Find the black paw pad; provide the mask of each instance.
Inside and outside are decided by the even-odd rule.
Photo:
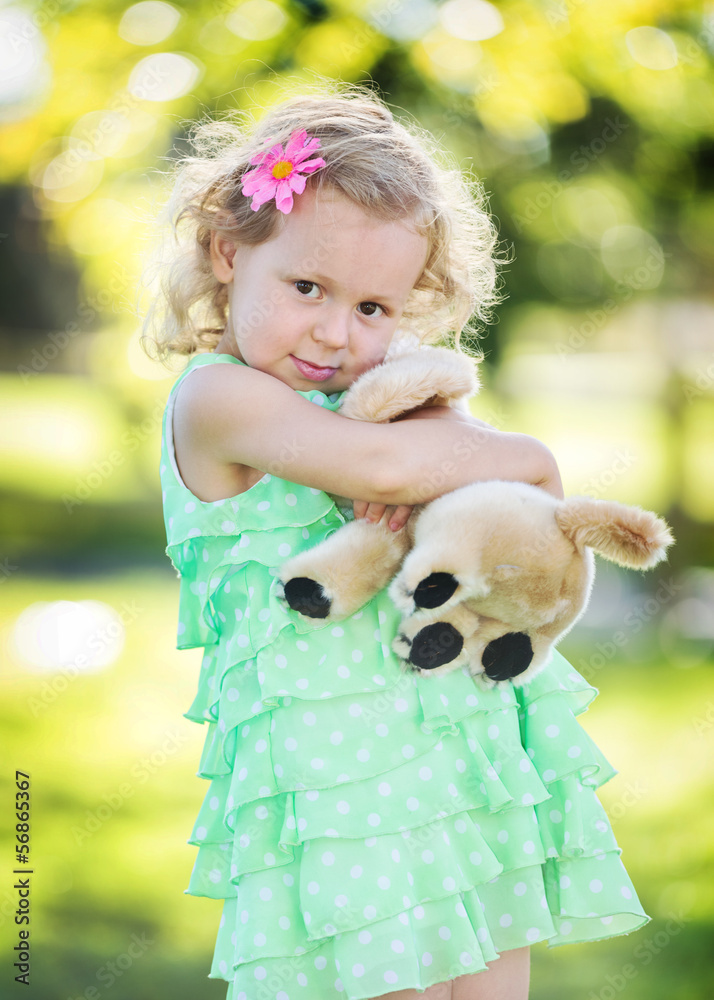
[[[482,658],[482,664],[488,677],[497,681],[507,680],[520,674],[527,669],[533,659],[533,651],[530,638],[526,633],[519,632],[505,634],[489,643],[485,648]]]
[[[286,601],[293,610],[309,618],[324,618],[328,616],[331,608],[331,601],[325,594],[320,584],[308,578],[293,578],[284,585],[284,593]]]
[[[458,586],[458,582],[452,574],[443,572],[439,572],[431,574],[419,583],[414,594],[415,605],[420,608],[433,608],[442,606],[454,593]]]
[[[409,656],[409,662],[421,669],[432,669],[453,661],[463,649],[463,639],[460,633],[449,623],[437,622],[421,629],[414,638]]]

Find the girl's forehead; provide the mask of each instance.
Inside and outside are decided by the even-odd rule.
[[[339,243],[342,236],[347,242],[357,236],[378,239],[405,240],[411,243],[417,236],[416,229],[410,219],[387,219],[365,209],[338,192],[329,189],[316,192],[308,187],[304,193],[295,198],[293,211],[285,217],[282,232],[289,242],[311,240],[329,240]]]
[[[386,220],[368,212],[338,193],[321,193],[318,197],[309,189],[295,199],[293,211],[285,217],[279,232],[271,242],[274,254],[286,263],[303,261],[322,265],[320,270],[341,271],[346,266],[355,266],[372,271],[386,267],[391,272],[411,272],[418,266],[417,278],[424,266],[427,250],[427,239],[416,231],[408,220]]]

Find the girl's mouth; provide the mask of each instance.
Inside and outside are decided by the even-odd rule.
[[[298,370],[303,376],[311,380],[320,381],[326,380],[336,373],[337,368],[316,366],[310,363],[290,355],[290,356]]]

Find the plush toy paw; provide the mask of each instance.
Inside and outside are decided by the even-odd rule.
[[[369,523],[362,519],[348,522],[314,547],[290,558],[280,569],[278,582],[283,588],[281,597],[291,609],[307,618],[337,622],[354,613],[390,583],[413,542],[413,524],[418,518],[421,505],[416,504],[410,523],[396,533],[380,523]],[[445,348],[426,347],[403,353],[363,373],[347,391],[339,410],[340,415],[352,419],[384,423],[424,407],[449,405],[468,411],[466,398],[478,390],[477,363],[474,359]],[[434,597],[431,591],[420,606],[431,607]],[[351,506],[352,501],[342,497],[346,505]]]
[[[291,609],[308,618],[338,622],[357,611],[388,583],[402,560],[409,543],[405,530],[394,532],[381,522],[373,523],[361,519],[347,523],[312,549],[299,552],[284,563],[280,570],[278,581],[283,587],[283,598]]]
[[[487,689],[502,683],[510,683],[516,686],[528,683],[550,658],[552,647],[550,639],[535,632],[528,632],[504,621],[480,615],[472,610],[466,601],[448,608],[440,608],[433,611],[419,610],[403,618],[397,635],[393,641],[392,648],[409,670],[434,676],[464,668]]]
[[[285,583],[283,589],[283,597],[291,609],[309,618],[320,619],[328,617],[331,607],[332,601],[323,588],[318,582],[305,577],[294,577]]]
[[[497,681],[511,680],[524,673],[530,666],[533,660],[534,653],[530,636],[523,632],[508,632],[487,644],[483,651],[481,660],[484,672],[491,679]]]
[[[458,581],[451,573],[441,572],[434,572],[419,582],[413,594],[414,605],[418,608],[430,609],[442,606],[452,597],[459,585]]]
[[[403,618],[398,632],[392,644],[392,649],[404,662],[409,669],[419,672],[427,672],[433,675],[443,674],[464,666],[470,667],[471,654],[467,647],[472,636],[477,633],[481,625],[480,617],[472,613],[461,604],[445,612],[441,609],[432,612],[420,610]]]
[[[528,633],[508,631],[487,642],[472,635],[468,644],[459,630],[449,621],[436,621],[422,626],[411,638],[407,631],[400,631],[393,643],[393,649],[412,670],[431,672],[443,667],[442,674],[466,664],[473,676],[481,676],[492,682],[513,681],[529,670],[534,659],[534,648]]]
[[[404,615],[410,615],[421,610],[431,610],[442,607],[447,604],[462,584],[453,573],[439,571],[429,572],[422,576],[418,571],[410,573],[403,568],[390,585],[388,593],[394,604]],[[451,604],[458,603],[459,598]]]
[[[463,638],[457,629],[448,622],[435,622],[421,628],[412,639],[404,632],[400,632],[394,640],[393,649],[409,666],[418,670],[430,671],[451,663],[463,650]]]

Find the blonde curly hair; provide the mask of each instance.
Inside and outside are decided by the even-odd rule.
[[[447,162],[431,136],[416,126],[398,123],[385,103],[366,87],[341,88],[337,83],[330,90],[290,98],[269,109],[256,124],[246,114],[232,113],[238,120],[205,120],[192,124],[187,139],[195,152],[178,158],[167,174],[171,194],[157,220],[159,235],[140,282],[145,287],[158,276],[159,290],[153,293],[142,326],[141,344],[149,356],[165,361],[173,354],[189,355],[214,349],[226,327],[228,303],[227,286],[214,277],[210,256],[210,240],[213,229],[243,246],[268,242],[285,219],[272,200],[253,213],[249,198],[241,193],[241,181],[254,155],[264,150],[266,140],[284,145],[298,128],[321,140],[318,153],[327,163],[306,181],[318,191],[327,185],[379,219],[409,221],[429,241],[425,267],[409,297],[393,343],[442,343],[461,349],[461,334],[470,319],[469,332],[477,336],[477,323],[487,323],[500,296],[498,289],[497,231],[485,207],[485,195],[480,183]]]

